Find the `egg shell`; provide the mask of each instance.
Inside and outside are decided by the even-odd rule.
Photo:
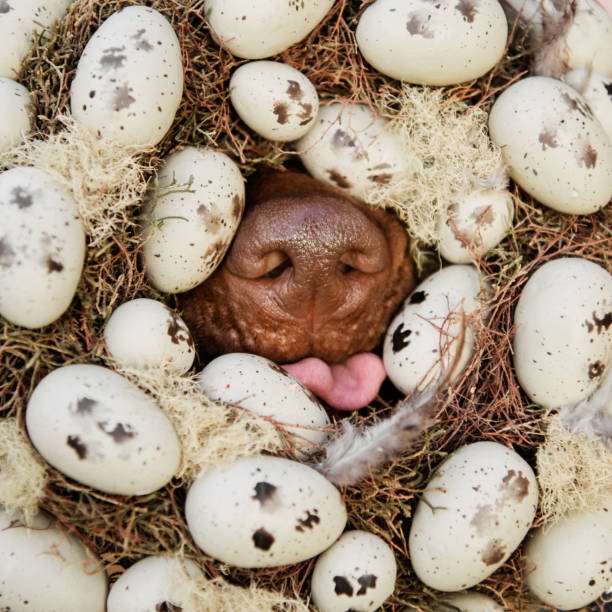
[[[570,69],[581,68],[605,75],[612,76],[612,18],[601,4],[595,0],[577,0],[572,8],[575,14],[574,18],[565,36],[565,50],[564,57]]]
[[[345,105],[338,102],[321,107],[314,125],[306,135],[296,142],[296,149],[303,164],[313,177],[329,184],[361,200],[365,199],[369,191],[410,177],[416,169],[416,162],[406,150],[399,135],[389,130],[389,122],[384,118],[376,117],[370,108],[363,104]]]
[[[244,180],[236,164],[226,154],[208,150],[201,151],[193,147],[187,147],[181,151],[168,156],[164,166],[160,171],[153,191],[144,208],[146,222],[144,230],[145,240],[143,247],[147,277],[153,286],[159,290],[170,293],[184,292],[202,283],[220,264],[231,242],[240,222],[244,208]]]
[[[359,20],[356,32],[356,39],[360,51],[368,63],[381,73],[403,81],[425,85],[449,85],[478,78],[494,67],[504,53],[507,36],[507,23],[503,9],[497,0],[440,0],[434,3],[428,0],[378,0],[366,8]]]
[[[455,591],[472,587],[488,577],[507,560],[524,538],[535,516],[538,499],[538,485],[532,469],[517,453],[496,442],[483,441],[470,444],[457,449],[446,458],[431,477],[416,508],[409,534],[409,548],[411,564],[418,578],[428,586],[443,591]]]
[[[334,0],[242,0],[238,3],[233,0],[207,0],[205,4],[205,14],[214,39],[235,56],[248,59],[262,59],[278,54],[305,38],[323,19],[334,4]]]
[[[339,491],[318,472],[304,464],[273,456],[255,456],[240,459],[224,468],[215,468],[205,473],[194,482],[187,495],[185,513],[189,530],[196,544],[207,554],[227,564],[247,568],[273,567],[300,562],[320,554],[339,537],[345,526],[347,518],[345,506]]]
[[[17,515],[8,513],[0,508],[0,610],[48,612],[104,612],[107,589],[106,576],[94,554],[74,535],[68,532],[57,523],[53,517],[41,511],[35,515],[28,525]]]
[[[75,119],[95,132],[127,145],[152,146],[160,142],[170,128],[181,100],[183,88],[183,70],[180,44],[172,26],[165,17],[153,9],[141,6],[131,6],[114,13],[96,31],[88,42],[78,62],[75,76],[71,85],[70,108]]]
[[[112,358],[121,366],[141,369],[166,367],[169,371],[179,375],[186,373],[193,363],[195,356],[194,343],[190,332],[183,320],[175,311],[158,301],[146,298],[139,298],[124,303],[114,310],[107,322],[104,331],[104,337],[107,348]]]
[[[4,119],[0,127],[0,153],[4,152],[21,143],[24,137],[31,130],[30,115],[33,109],[32,101],[29,91],[22,85],[8,78],[0,77],[0,114]]]
[[[31,441],[42,457],[64,474],[83,484],[108,493],[126,495],[140,495],[152,492],[166,485],[178,469],[180,458],[179,441],[169,420],[153,401],[133,384],[111,370],[97,365],[80,364],[61,367],[44,377],[34,390],[28,402],[25,421]]]
[[[238,405],[257,414],[272,417],[286,428],[286,430],[296,436],[293,441],[296,447],[308,452],[313,451],[328,439],[328,432],[310,428],[330,428],[330,421],[326,411],[313,394],[296,379],[273,362],[260,356],[244,353],[230,353],[214,359],[200,372],[198,379],[200,387],[210,399]]]
[[[235,70],[231,77],[229,86],[231,103],[239,116],[249,127],[263,137],[273,141],[290,141],[298,139],[307,133],[318,113],[319,101],[317,93],[312,83],[304,74],[287,64],[263,60],[244,64]]]
[[[465,194],[449,204],[438,223],[439,242],[438,249],[441,255],[448,261],[459,264],[469,263],[481,257],[498,245],[511,229],[514,213],[512,195],[506,190],[487,189]]]
[[[187,559],[181,560],[179,565],[174,569],[166,556],[151,556],[142,559],[129,567],[114,584],[108,596],[106,612],[142,612],[181,611],[185,605],[187,594],[181,591],[181,582],[190,579],[197,580],[204,577],[202,571],[194,562]],[[174,575],[173,571],[177,571],[178,575]]]
[[[312,576],[312,598],[319,612],[345,612],[349,609],[357,611],[366,611],[378,609],[394,590],[397,566],[391,547],[381,538],[364,530],[352,530],[346,532],[326,551],[316,561]]]
[[[85,254],[85,235],[83,225],[72,197],[56,185],[44,171],[30,167],[18,167],[0,173],[0,215],[2,222],[0,229],[0,314],[12,323],[32,329],[46,326],[60,317],[70,305],[80,280]]]
[[[448,368],[454,362],[459,348],[457,340],[461,335],[462,320],[461,309],[468,317],[479,319],[484,316],[484,306],[479,300],[482,288],[477,269],[470,265],[452,265],[439,270],[417,286],[405,301],[387,329],[383,347],[383,363],[391,381],[402,393],[410,393],[418,387],[422,388],[437,378],[440,372],[440,344],[442,348],[444,368]],[[461,354],[450,379],[455,380],[461,373],[471,358],[474,351],[475,335],[468,320]]]
[[[610,142],[612,142],[612,78],[584,69],[576,69],[568,72],[562,77],[563,81],[581,93],[588,104],[595,117],[599,120],[603,127]]]
[[[562,610],[571,610],[585,606],[594,601],[612,587],[612,503],[607,506],[587,511],[574,511],[550,526],[538,528],[532,532],[526,542],[524,553],[526,561],[526,583],[530,591],[544,603]]]
[[[489,116],[490,139],[501,148],[504,161],[508,164],[510,176],[526,191],[541,203],[562,213],[575,214],[590,214],[605,206],[612,196],[612,147],[600,122],[595,119],[584,98],[570,86],[559,80],[546,77],[528,77],[509,86],[494,103]]]
[[[580,258],[557,258],[546,263],[534,272],[523,289],[514,314],[513,361],[519,384],[532,401],[549,409],[577,403],[590,395],[602,381],[607,368],[612,365],[612,275],[596,263]]]
[[[459,612],[504,612],[504,608],[498,604],[491,598],[483,594],[476,592],[464,592],[445,597],[443,601],[451,605]],[[439,609],[445,612],[450,612],[447,605]]]
[[[0,77],[15,78],[19,72],[22,60],[32,45],[34,31],[49,28],[53,25],[56,19],[60,19],[74,0],[0,0],[0,40],[2,40],[2,51],[0,55]]]

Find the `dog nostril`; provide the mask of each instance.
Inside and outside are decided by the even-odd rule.
[[[293,266],[291,259],[286,256],[278,264],[267,271],[266,273],[262,274],[262,278],[268,278],[272,279],[277,278],[282,275],[285,270]]]
[[[351,272],[356,270],[355,268],[341,261],[337,264],[337,268],[338,272],[342,275],[346,275],[350,273]]]

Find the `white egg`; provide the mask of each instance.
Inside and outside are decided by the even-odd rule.
[[[21,143],[31,128],[31,115],[33,108],[30,92],[22,85],[8,78],[0,77],[0,115],[4,119],[0,127],[0,154]]]
[[[10,514],[0,508],[0,610],[48,612],[105,612],[107,581],[100,563],[80,539],[59,525],[54,518],[40,511],[27,526],[18,515]]]
[[[590,214],[605,206],[612,196],[612,147],[600,122],[596,120],[583,97],[571,87],[559,80],[546,77],[529,77],[512,84],[501,94],[492,107],[489,118],[490,139],[501,148],[504,161],[508,164],[510,176],[526,191],[543,204],[563,213],[574,214]]]
[[[278,54],[305,38],[323,19],[334,4],[334,0],[242,0],[238,3],[233,0],[206,0],[204,12],[214,39],[235,56],[250,59],[261,59]]]
[[[366,8],[361,16],[356,31],[356,39],[362,56],[379,72],[397,79],[424,85],[448,85],[475,79],[489,71],[501,58],[505,50],[507,35],[507,23],[503,9],[497,0],[439,0],[435,3],[428,0],[378,0]]]
[[[481,257],[498,244],[505,237],[512,227],[514,211],[512,196],[507,190],[486,189],[469,193],[459,197],[449,205],[441,216],[438,225],[439,241],[438,248],[441,255],[448,261],[459,264],[468,263]]]
[[[183,88],[183,70],[180,44],[172,26],[165,17],[153,9],[142,6],[131,6],[116,12],[99,27],[87,44],[78,62],[75,76],[71,85],[71,110],[75,119],[95,132],[110,137],[123,144],[149,146],[159,143],[170,128],[181,100]]]
[[[398,313],[391,322],[386,333],[383,349],[383,360],[386,371],[392,383],[401,391],[406,394],[425,386],[439,376],[442,364],[446,371],[457,358],[464,317],[461,313],[466,315],[464,341],[451,380],[456,380],[470,360],[474,350],[475,334],[470,323],[480,321],[484,315],[484,308],[480,298],[482,288],[477,269],[470,265],[452,265],[438,271],[419,284],[413,292],[404,302]]]
[[[531,276],[523,289],[514,314],[515,335],[513,341],[513,353],[514,367],[519,383],[531,400],[549,409],[577,403],[590,395],[599,385],[607,368],[612,365],[612,275],[599,265],[583,258],[557,258],[544,264]]]
[[[330,428],[330,420],[325,410],[314,395],[296,379],[273,362],[260,356],[243,353],[230,353],[219,357],[210,362],[199,375],[199,385],[210,399],[238,405],[257,414],[272,417],[294,435],[293,442],[295,447],[306,452],[313,452],[328,439],[328,433],[320,429]]]
[[[312,598],[319,612],[344,612],[349,609],[357,611],[368,611],[378,609],[389,596],[393,593],[397,567],[392,549],[382,538],[366,531],[353,530],[346,532],[326,551],[317,559],[312,576]]]
[[[78,482],[108,493],[126,495],[143,495],[154,491],[166,485],[178,469],[181,454],[178,438],[169,420],[153,401],[132,383],[110,370],[101,366],[80,364],[61,367],[44,377],[34,390],[28,402],[25,419],[28,433],[35,448],[52,466]]]
[[[389,130],[389,123],[386,119],[376,116],[368,106],[360,104],[346,105],[338,102],[321,107],[314,125],[310,131],[296,143],[296,149],[303,164],[313,177],[329,184],[359,199],[365,199],[368,192],[382,185],[388,185],[412,176],[416,168],[415,162],[406,150],[399,135]]]
[[[339,491],[317,471],[303,464],[272,456],[255,456],[240,459],[223,468],[215,468],[205,473],[194,482],[187,495],[185,511],[188,528],[196,544],[207,554],[227,564],[247,568],[273,567],[296,563],[314,557],[328,548],[342,534],[347,518],[345,506]]]
[[[29,328],[43,327],[58,319],[68,308],[74,296],[81,276],[85,253],[85,235],[83,225],[71,196],[53,183],[47,174],[41,170],[29,167],[18,167],[0,174],[0,215],[2,222],[0,229],[0,314],[14,324]]]
[[[612,78],[584,69],[576,69],[566,73],[562,78],[569,85],[581,93],[584,97],[594,115],[600,122],[604,128],[610,142],[612,142]]]
[[[167,157],[164,167],[160,170],[155,187],[144,208],[144,214],[146,218],[144,252],[147,278],[157,290],[171,293],[185,292],[203,282],[217,268],[227,251],[240,222],[244,208],[244,180],[236,164],[225,154],[208,150],[201,151],[193,147],[188,147]]]
[[[524,551],[526,563],[526,583],[531,592],[544,603],[562,610],[572,610],[586,606],[595,600],[612,587],[612,504],[588,511],[578,511],[572,512],[549,527],[541,527],[534,531],[527,540]]]
[[[182,560],[169,558],[164,556],[153,556],[144,558],[130,566],[119,578],[110,590],[107,601],[107,612],[142,612],[181,611],[185,605],[185,594],[181,592],[181,583],[186,580],[203,578],[203,572],[195,563],[187,559]]]
[[[453,611],[462,612],[504,612],[504,608],[491,598],[483,594],[476,592],[467,592],[463,593],[458,593],[444,598],[443,602],[454,606]],[[439,610],[446,612],[450,612],[447,605]]]
[[[244,64],[234,71],[229,83],[231,103],[242,120],[252,129],[260,135],[272,141],[293,141],[305,135],[313,124],[319,108],[318,94],[309,79],[299,71],[287,64],[270,61],[256,61]]]
[[[532,469],[517,453],[496,442],[483,441],[466,445],[452,452],[440,465],[432,476],[419,501],[411,525],[409,537],[409,548],[411,564],[418,578],[428,586],[443,591],[456,591],[474,586],[490,575],[506,561],[524,538],[535,516],[538,499],[538,485]]]
[[[158,301],[146,298],[139,298],[124,303],[114,310],[107,322],[104,331],[104,337],[107,348],[112,358],[122,367],[147,368],[155,368],[166,367],[175,374],[183,374],[189,370],[195,358],[195,349],[191,334],[185,323],[175,311]]]
[[[54,23],[56,19],[60,19],[74,0],[0,0],[0,40],[2,40],[2,53],[0,53],[0,77],[15,78],[20,71],[22,59],[28,52],[32,44],[34,31],[50,28]]]

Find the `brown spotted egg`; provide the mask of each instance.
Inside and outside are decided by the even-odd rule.
[[[68,308],[74,296],[81,276],[85,253],[85,235],[83,225],[74,202],[70,194],[57,186],[44,171],[30,167],[18,167],[0,174],[0,214],[2,221],[0,228],[0,314],[14,324],[29,328],[43,327],[58,319]]]
[[[30,114],[33,108],[30,93],[24,86],[8,78],[0,77],[0,116],[4,118],[0,127],[0,154],[21,143],[22,139],[31,130],[31,125]]]
[[[247,568],[273,567],[300,562],[318,555],[332,545],[342,533],[347,520],[346,510],[340,492],[317,471],[301,463],[271,456],[254,456],[240,459],[227,466],[214,468],[201,475],[192,485],[186,498],[185,513],[189,530],[196,544],[208,555],[230,565]]]
[[[155,186],[144,208],[145,226],[144,230],[145,240],[143,251],[148,279],[155,288],[168,293],[184,292],[203,282],[218,266],[226,253],[240,222],[244,208],[244,180],[236,164],[225,154],[208,150],[199,150],[194,147],[187,147],[182,151],[169,155],[158,175]]]
[[[172,124],[182,96],[183,86],[183,70],[180,44],[172,27],[165,17],[153,9],[142,6],[131,6],[114,13],[97,30],[87,44],[79,60],[71,88],[70,109],[75,119],[95,132],[110,137],[123,144],[151,146],[160,142]]]
[[[535,516],[538,499],[538,487],[536,478],[530,466],[514,451],[496,442],[485,441],[466,445],[452,452],[435,471],[422,494],[413,517],[409,535],[410,560],[414,571],[420,580],[430,587],[443,591],[456,591],[472,587],[482,581],[500,567],[519,545],[527,533]]]

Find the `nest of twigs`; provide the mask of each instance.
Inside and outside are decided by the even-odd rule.
[[[348,528],[364,529],[382,537],[393,547],[399,565],[395,592],[382,609],[428,611],[442,595],[423,585],[409,568],[407,540],[411,514],[430,475],[445,455],[467,442],[490,440],[512,447],[535,467],[535,455],[547,429],[543,410],[530,402],[518,387],[511,364],[513,311],[525,281],[540,264],[560,256],[580,256],[612,269],[612,206],[584,217],[559,214],[541,206],[515,187],[515,224],[510,235],[476,265],[493,283],[490,320],[480,336],[474,358],[460,379],[451,386],[434,424],[416,446],[359,485],[342,490],[349,514]],[[19,81],[35,94],[36,138],[44,140],[65,128],[57,116],[68,111],[69,89],[82,49],[98,26],[114,12],[128,5],[143,4],[156,8],[170,20],[181,41],[185,74],[184,97],[171,130],[155,151],[142,154],[139,160],[144,182],[152,177],[164,156],[187,144],[225,151],[238,163],[245,176],[261,165],[283,166],[295,161],[290,145],[268,142],[251,131],[238,119],[229,102],[228,83],[232,70],[242,63],[212,41],[204,14],[204,0],[138,2],[134,0],[77,0],[49,38],[40,37],[22,66]],[[139,225],[140,202],[135,198],[108,240],[89,248],[82,280],[70,309],[55,324],[31,332],[0,320],[0,419],[15,417],[22,426],[29,395],[40,379],[54,369],[72,363],[104,363],[102,329],[112,310],[126,300],[148,296],[176,306],[173,296],[161,295],[147,284],[142,267]],[[229,568],[202,554],[194,544],[186,527],[183,510],[186,489],[179,480],[155,493],[141,497],[123,497],[104,494],[76,484],[51,468],[41,505],[86,543],[101,558],[112,583],[127,567],[144,556],[176,551],[199,564],[209,577],[224,577],[230,585],[257,586],[308,600],[312,561],[285,567],[256,571]],[[371,0],[338,0],[327,17],[308,38],[277,57],[303,72],[314,84],[322,100],[362,101],[375,108],[382,94],[400,95],[401,84],[372,70],[358,54],[353,35],[359,14]],[[499,92],[529,71],[530,61],[522,31],[513,26],[507,54],[493,70],[479,80],[444,89],[444,98],[488,109]],[[532,601],[523,585],[523,560],[519,551],[476,589],[492,595],[509,610],[538,610],[546,608]],[[356,424],[372,423],[387,415],[401,396],[388,382],[373,405],[348,417]],[[418,246],[422,271],[440,264],[436,251],[424,244]]]

